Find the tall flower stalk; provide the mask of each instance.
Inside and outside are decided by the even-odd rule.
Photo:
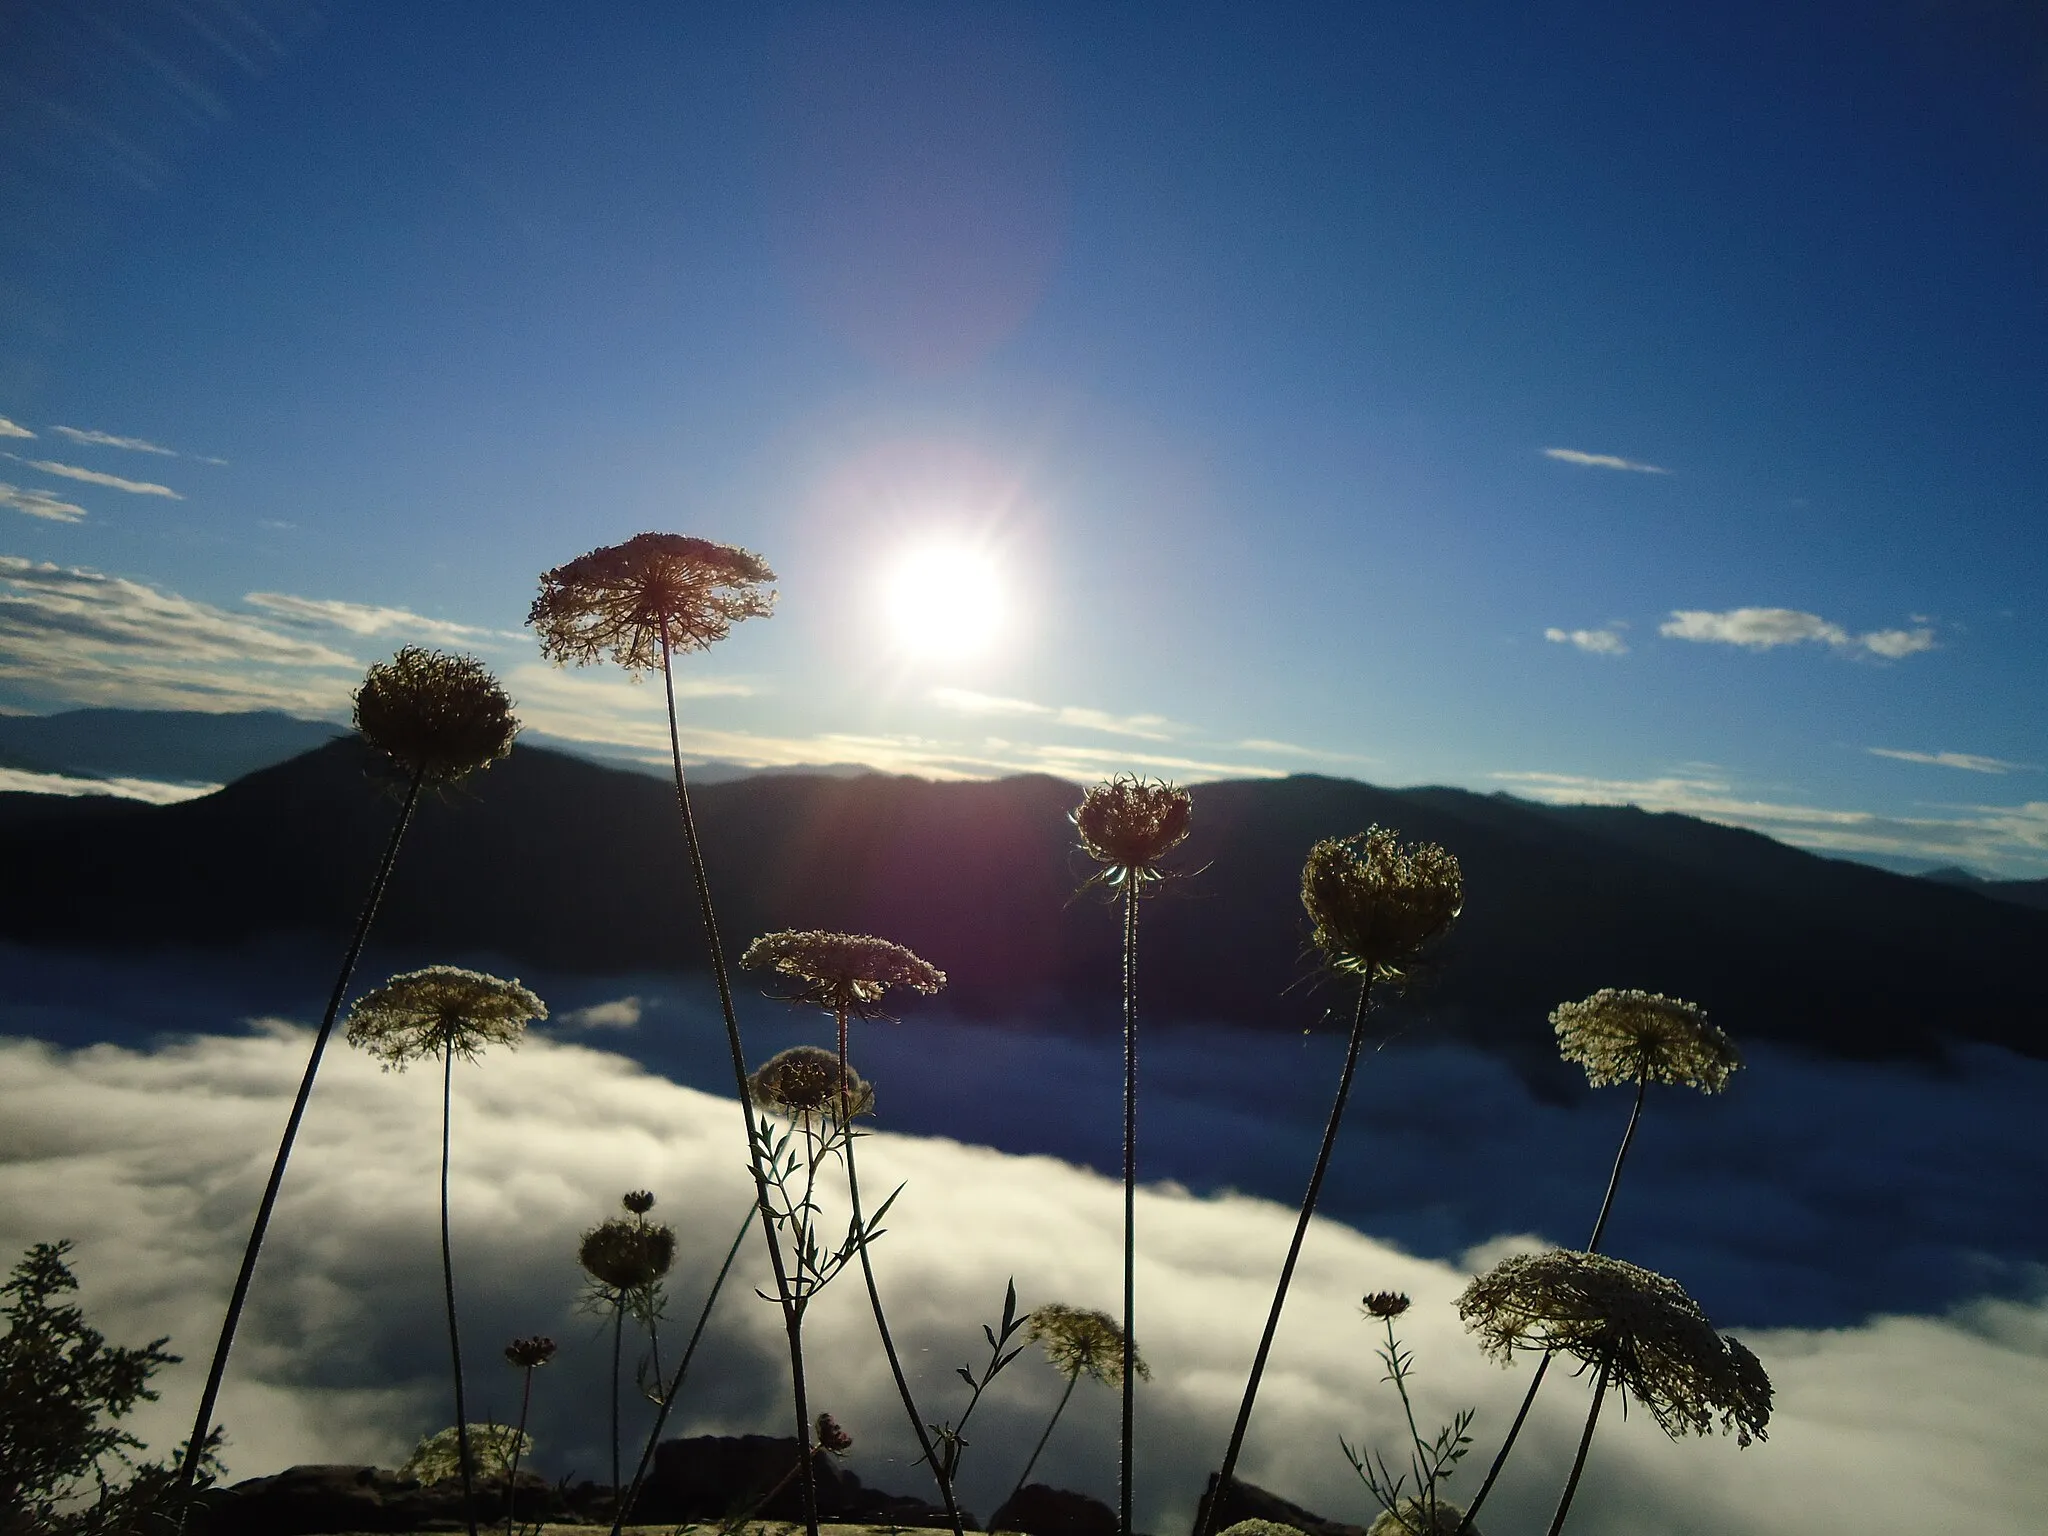
[[[404,647],[387,662],[372,665],[353,698],[353,724],[367,745],[391,764],[404,781],[400,807],[356,923],[320,1023],[255,1216],[209,1368],[175,1489],[181,1530],[193,1483],[212,1436],[214,1414],[227,1363],[290,1157],[325,1050],[421,795],[426,789],[455,782],[507,755],[518,727],[511,702],[487,668],[473,658],[417,647]]]
[[[1581,1002],[1562,1004],[1549,1015],[1564,1059],[1584,1067],[1591,1087],[1635,1084],[1632,1108],[1585,1252],[1599,1252],[1651,1082],[1689,1086],[1709,1095],[1722,1091],[1742,1060],[1726,1033],[1707,1021],[1704,1010],[1688,1002],[1638,990],[1603,989]],[[1459,1530],[1465,1533],[1503,1470],[1546,1376],[1552,1356],[1547,1350],[1539,1359],[1524,1398]]]
[[[513,1456],[507,1475],[506,1504],[506,1536],[513,1536],[515,1525],[515,1505],[518,1471],[527,1438],[526,1429],[529,1418],[532,1386],[534,1371],[551,1360],[557,1351],[556,1341],[546,1336],[537,1335],[515,1340],[503,1350],[506,1362],[522,1372],[522,1395],[519,1421],[513,1441]]]
[[[627,1216],[610,1218],[584,1234],[578,1247],[578,1262],[592,1282],[585,1306],[609,1317],[612,1325],[610,1424],[612,1487],[615,1502],[622,1498],[620,1416],[623,1327],[628,1314],[639,1317],[648,1327],[658,1375],[658,1316],[661,1306],[660,1284],[672,1266],[676,1250],[675,1232],[665,1224],[647,1222],[646,1216],[655,1203],[652,1193],[634,1190],[620,1199]]]
[[[871,936],[789,930],[758,937],[741,957],[744,968],[770,970],[796,987],[783,1000],[812,1005],[832,1014],[836,1024],[836,1052],[828,1090],[835,1094],[837,1118],[845,1133],[841,1149],[852,1213],[851,1231],[877,1327],[898,1393],[927,1463],[931,1468],[955,1536],[962,1536],[964,1526],[946,1459],[937,1453],[908,1383],[886,1317],[869,1250],[882,1209],[871,1220],[864,1212],[859,1186],[853,1120],[856,1112],[873,1104],[869,1089],[865,1106],[856,1099],[858,1081],[848,1062],[848,1026],[850,1017],[875,1018],[889,989],[902,988],[930,996],[945,986],[945,974],[902,946]]]
[[[1773,1401],[1772,1385],[1760,1361],[1737,1340],[1718,1335],[1695,1302],[1676,1281],[1625,1262],[1591,1253],[1557,1250],[1545,1254],[1514,1256],[1473,1280],[1457,1301],[1458,1312],[1485,1352],[1505,1366],[1518,1349],[1568,1355],[1596,1374],[1592,1400],[1573,1462],[1549,1528],[1549,1536],[1559,1536],[1579,1485],[1602,1406],[1610,1387],[1644,1406],[1673,1440],[1687,1434],[1734,1433],[1740,1446],[1765,1438]]]
[[[1048,1422],[1018,1478],[1009,1500],[1013,1502],[1023,1489],[1083,1375],[1107,1387],[1120,1385],[1127,1367],[1146,1379],[1151,1373],[1141,1357],[1125,1348],[1126,1337],[1113,1318],[1101,1311],[1051,1303],[1038,1308],[1029,1316],[1027,1338],[1042,1347],[1050,1364],[1067,1375],[1067,1383]]]
[[[608,658],[629,672],[658,671],[662,675],[676,797],[707,948],[720,1001],[762,1227],[790,1351],[795,1432],[803,1453],[801,1481],[807,1536],[818,1536],[815,1481],[810,1462],[811,1427],[801,1353],[799,1320],[770,1202],[769,1175],[755,1137],[745,1053],[682,759],[672,666],[674,652],[704,651],[730,633],[733,623],[773,613],[775,573],[760,556],[741,548],[680,534],[648,532],[617,545],[601,547],[541,575],[541,589],[528,615],[544,656],[560,664],[586,665]]]
[[[349,1013],[347,1043],[376,1057],[387,1071],[404,1071],[412,1062],[439,1058],[443,1068],[439,1195],[441,1256],[465,1517],[470,1536],[476,1536],[474,1485],[452,1257],[449,1204],[452,1113],[452,1071],[456,1059],[476,1063],[487,1046],[517,1047],[528,1021],[547,1017],[546,1006],[521,983],[451,966],[434,966],[396,976],[358,1000]]]
[[[1072,816],[1082,852],[1102,867],[1083,888],[1100,884],[1119,893],[1122,901],[1122,993],[1124,1041],[1123,1125],[1124,1242],[1121,1337],[1118,1530],[1131,1536],[1135,1387],[1135,1196],[1137,1176],[1138,1035],[1137,1028],[1137,956],[1139,900],[1163,878],[1159,863],[1188,837],[1193,802],[1186,791],[1167,783],[1122,775],[1092,787]]]
[[[1332,1154],[1360,1055],[1373,983],[1403,986],[1416,959],[1450,930],[1463,908],[1463,880],[1456,858],[1432,843],[1403,844],[1391,830],[1375,826],[1354,837],[1320,841],[1310,850],[1302,876],[1301,901],[1314,923],[1312,938],[1330,971],[1357,979],[1357,994],[1344,1062],[1328,1120],[1225,1455],[1197,1535],[1205,1536],[1216,1528],[1216,1512],[1226,1502],[1291,1281]]]

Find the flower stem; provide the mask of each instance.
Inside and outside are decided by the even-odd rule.
[[[513,1454],[507,1482],[506,1502],[507,1536],[514,1536],[514,1503],[516,1495],[516,1480],[523,1452],[526,1426],[528,1421],[534,1367],[528,1364],[523,1371],[522,1407],[516,1435],[513,1444]]]
[[[887,1321],[870,1259],[856,1167],[851,1097],[848,1085],[847,1016],[843,1009],[836,1012],[840,1113],[845,1139],[845,1166],[859,1258],[878,1331],[898,1391],[925,1460],[931,1468],[955,1536],[964,1536],[964,1523],[957,1504],[950,1475],[937,1456],[902,1369]]]
[[[1135,871],[1124,880],[1123,987],[1125,1051],[1123,1165],[1124,1225],[1121,1411],[1119,1449],[1119,1531],[1128,1536],[1132,1531],[1132,1468],[1134,1441],[1135,1367],[1134,1299],[1135,1295],[1135,1227],[1137,1059],[1136,956],[1137,947],[1139,882]]]
[[[1612,1360],[1603,1360],[1595,1382],[1593,1400],[1566,1485],[1546,1536],[1558,1536],[1563,1527],[1581,1477],[1604,1398]]]
[[[1478,1513],[1509,1456],[1543,1382],[1552,1355],[1547,1350],[1540,1361],[1516,1416],[1504,1441],[1459,1527],[1457,1536],[1467,1536]],[[1614,1202],[1619,1181],[1645,1102],[1648,1078],[1646,1073],[1640,1078],[1630,1117],[1620,1144],[1600,1210],[1586,1249],[1590,1253],[1598,1252]]]
[[[1298,1259],[1328,1167],[1355,1072],[1363,1038],[1371,981],[1369,974],[1361,980],[1345,1060],[1331,1112],[1293,1234],[1227,1450],[1197,1536],[1210,1536],[1216,1528],[1216,1512],[1227,1496],[1248,1427],[1256,1397]]]
[[[444,1291],[452,1361],[459,1461],[464,1491],[464,1514],[469,1536],[477,1536],[473,1478],[454,1287],[449,1212],[449,1180],[454,1042],[452,1036],[444,1047],[443,1121],[440,1180],[440,1229]]]
[[[1067,1385],[1054,1412],[1024,1468],[1010,1497],[1011,1502],[1020,1494],[1075,1389],[1080,1372],[1077,1366],[1069,1377]]]
[[[816,1491],[810,1456],[810,1433],[801,1339],[801,1328],[771,1210],[767,1178],[754,1136],[745,1055],[700,843],[688,795],[681,756],[673,682],[669,623],[665,615],[661,620],[662,670],[676,794],[709,954],[721,1006],[755,1188],[758,1213],[771,1264],[791,1357],[793,1406],[801,1460],[801,1481],[807,1536],[819,1536]]]
[[[624,1305],[623,1292],[614,1295],[614,1334],[612,1358],[610,1408],[612,1490],[615,1502],[619,1494],[620,1466],[619,1446],[620,1382]]]
[[[190,1504],[191,1487],[211,1437],[212,1421],[229,1356],[292,1149],[338,1012],[388,883],[400,847],[421,794],[424,773],[415,770],[347,950],[316,1036],[253,1224],[213,1356],[173,1496],[179,1511],[179,1528],[182,1532]]]

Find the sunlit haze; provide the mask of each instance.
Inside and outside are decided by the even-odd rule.
[[[1007,595],[994,558],[965,547],[934,545],[908,550],[897,559],[886,576],[884,602],[892,630],[901,645],[916,656],[932,659],[960,659],[978,657],[998,638],[1004,625]]]

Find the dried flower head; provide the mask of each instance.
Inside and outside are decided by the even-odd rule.
[[[814,1116],[837,1120],[840,1108],[840,1067],[835,1053],[816,1046],[802,1045],[779,1052],[748,1078],[749,1097],[757,1106],[801,1119]],[[853,1116],[873,1112],[875,1097],[873,1088],[849,1065],[846,1074],[847,1095]]]
[[[611,1218],[585,1234],[579,1244],[578,1263],[598,1284],[618,1292],[644,1291],[665,1276],[674,1262],[676,1239],[673,1230],[665,1225]]]
[[[1103,1385],[1116,1386],[1122,1384],[1124,1335],[1118,1323],[1104,1312],[1052,1303],[1037,1308],[1030,1316],[1027,1337],[1042,1346],[1050,1363],[1071,1377],[1086,1374]],[[1151,1373],[1140,1355],[1133,1351],[1133,1367],[1139,1379],[1149,1380]]]
[[[1610,1384],[1646,1405],[1668,1436],[1709,1433],[1718,1419],[1723,1432],[1733,1431],[1742,1446],[1764,1437],[1772,1406],[1771,1382],[1754,1355],[1734,1339],[1723,1340],[1681,1285],[1672,1279],[1610,1257],[1558,1249],[1549,1253],[1511,1257],[1472,1281],[1456,1303],[1460,1315],[1486,1352],[1505,1364],[1516,1349],[1555,1351],[1608,1370]]]
[[[1411,960],[1450,929],[1462,910],[1463,888],[1458,859],[1435,843],[1402,844],[1393,831],[1376,825],[1358,836],[1321,840],[1310,850],[1302,874],[1301,899],[1314,924],[1313,940],[1333,969],[1375,979],[1399,982]]]
[[[1456,1536],[1463,1524],[1464,1510],[1462,1506],[1440,1499],[1426,1505],[1422,1500],[1412,1497],[1399,1500],[1395,1510],[1383,1510],[1368,1529],[1367,1536]],[[1475,1523],[1468,1536],[1478,1536],[1480,1528]]]
[[[1386,1320],[1397,1318],[1410,1309],[1411,1301],[1407,1294],[1388,1291],[1367,1293],[1362,1299],[1361,1304],[1367,1314],[1377,1319]]]
[[[634,1215],[643,1215],[652,1209],[656,1202],[653,1194],[648,1191],[633,1191],[622,1195],[621,1202],[623,1208]]]
[[[744,549],[684,535],[652,532],[594,550],[544,574],[527,622],[536,629],[544,657],[583,666],[607,656],[630,671],[662,668],[664,640],[668,652],[702,650],[726,636],[735,622],[772,613],[774,592],[759,590],[777,578],[762,558]]]
[[[479,1477],[506,1477],[515,1458],[524,1459],[532,1453],[533,1437],[504,1424],[472,1423],[466,1426],[472,1475]],[[422,1439],[400,1471],[401,1476],[428,1485],[461,1476],[460,1436],[456,1427],[451,1426]]]
[[[355,727],[369,745],[429,784],[452,783],[508,754],[518,725],[510,700],[487,668],[474,658],[407,645],[388,661],[372,665],[353,697]]]
[[[529,1020],[547,1018],[546,1005],[521,983],[451,966],[433,966],[394,977],[357,1000],[349,1012],[347,1041],[379,1058],[387,1070],[403,1070],[411,1061],[435,1058],[449,1051],[463,1060],[474,1061],[489,1044],[516,1047]]]
[[[1192,810],[1191,797],[1187,791],[1170,783],[1122,774],[1088,789],[1080,806],[1071,815],[1083,853],[1105,867],[1095,879],[1113,885],[1128,879],[1147,881],[1159,878],[1158,863],[1188,837]]]
[[[819,1413],[816,1424],[816,1442],[819,1449],[835,1456],[842,1456],[850,1450],[854,1442],[850,1434],[828,1413]]]
[[[516,1339],[506,1346],[503,1356],[512,1366],[523,1369],[534,1369],[548,1363],[557,1352],[557,1344],[552,1338],[539,1335]]]
[[[1722,1030],[1708,1022],[1704,1011],[1692,1003],[1638,990],[1603,989],[1581,1002],[1561,1004],[1550,1015],[1564,1059],[1582,1064],[1593,1087],[1647,1081],[1691,1086],[1710,1094],[1722,1091],[1733,1072],[1742,1065],[1739,1053]]]
[[[809,1003],[826,1010],[867,1018],[877,1017],[878,1004],[890,987],[903,987],[929,996],[944,987],[947,976],[905,947],[870,936],[808,931],[783,931],[762,936],[751,942],[740,961],[748,969],[769,969],[797,983],[797,990],[786,999]]]
[[[1218,1536],[1307,1536],[1300,1528],[1280,1522],[1254,1518],[1237,1522],[1221,1531]]]

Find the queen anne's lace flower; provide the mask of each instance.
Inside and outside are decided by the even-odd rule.
[[[769,969],[798,984],[789,999],[864,1018],[873,1017],[882,998],[891,987],[903,987],[928,996],[943,988],[947,976],[905,947],[871,936],[809,931],[783,931],[755,938],[741,958],[743,968]]]
[[[509,1426],[493,1423],[472,1423],[467,1426],[471,1470],[478,1477],[506,1477],[516,1456],[522,1459],[534,1449],[532,1437]],[[426,1484],[453,1479],[462,1475],[458,1428],[451,1426],[421,1439],[399,1475]]]
[[[817,1046],[801,1045],[778,1053],[748,1078],[749,1097],[757,1106],[801,1119],[814,1115],[836,1120],[840,1109],[840,1070],[836,1054]],[[874,1111],[874,1088],[849,1066],[845,1084],[851,1113],[856,1116]]]
[[[1367,1536],[1456,1536],[1462,1526],[1464,1511],[1462,1506],[1443,1500],[1436,1500],[1432,1507],[1413,1497],[1399,1500],[1396,1511],[1383,1510],[1368,1529]],[[1480,1528],[1474,1524],[1467,1536],[1479,1536]]]
[[[1451,928],[1463,908],[1463,884],[1458,860],[1440,846],[1430,843],[1402,844],[1392,830],[1375,826],[1361,835],[1320,841],[1310,851],[1302,874],[1301,899],[1314,924],[1313,940],[1334,969],[1380,980],[1399,981],[1412,959]]]
[[[1188,837],[1192,810],[1191,795],[1173,784],[1127,775],[1120,775],[1090,788],[1072,817],[1083,853],[1105,867],[1097,879],[1115,884],[1127,879],[1157,878],[1159,862]]]
[[[1561,1004],[1550,1016],[1564,1059],[1582,1064],[1593,1087],[1647,1081],[1691,1086],[1709,1094],[1721,1091],[1742,1060],[1723,1030],[1709,1023],[1703,1010],[1689,1002],[1636,990],[1603,989],[1581,1002]]]
[[[518,727],[509,698],[486,667],[476,659],[410,645],[399,650],[388,662],[373,664],[353,697],[353,724],[367,743],[428,784],[451,783],[507,755]]]
[[[702,650],[725,637],[735,622],[772,613],[774,592],[760,590],[776,576],[761,557],[745,549],[679,534],[652,532],[594,550],[542,575],[541,588],[528,617],[547,659],[584,665],[608,656],[627,670],[658,670],[667,652]]]
[[[1300,1528],[1284,1523],[1255,1518],[1237,1522],[1221,1531],[1218,1536],[1307,1536]]]
[[[1760,1361],[1735,1339],[1723,1339],[1677,1281],[1618,1259],[1566,1249],[1511,1257],[1472,1281],[1457,1301],[1458,1313],[1489,1355],[1506,1364],[1516,1349],[1554,1351],[1607,1371],[1609,1383],[1646,1406],[1668,1435],[1707,1434],[1718,1424],[1744,1445],[1765,1437],[1772,1406],[1772,1388]]]
[[[1051,1302],[1036,1309],[1030,1316],[1027,1338],[1041,1345],[1052,1366],[1070,1376],[1085,1374],[1107,1386],[1122,1384],[1123,1333],[1117,1322],[1104,1312]],[[1138,1378],[1150,1380],[1150,1369],[1134,1350],[1133,1367]]]
[[[394,977],[357,1000],[349,1013],[347,1041],[379,1058],[387,1070],[402,1070],[413,1061],[436,1058],[449,1051],[462,1060],[475,1061],[488,1045],[517,1046],[528,1020],[547,1018],[546,1005],[521,983],[451,966],[433,966]]]
[[[627,1292],[645,1290],[667,1274],[674,1261],[676,1242],[674,1230],[665,1225],[612,1217],[584,1235],[579,1244],[578,1263],[598,1283],[615,1291]]]
[[[519,1369],[535,1369],[551,1361],[559,1348],[553,1338],[537,1335],[516,1339],[506,1346],[503,1353],[508,1363]]]

